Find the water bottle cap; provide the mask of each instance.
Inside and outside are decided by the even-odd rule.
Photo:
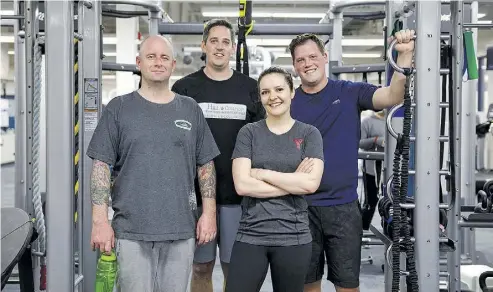
[[[112,250],[111,253],[109,255],[105,253],[102,253],[101,255],[101,259],[105,261],[116,261],[116,255]]]

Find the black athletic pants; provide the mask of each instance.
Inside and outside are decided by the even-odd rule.
[[[278,246],[274,247],[253,245],[236,241],[233,247],[226,284],[225,292],[257,292],[261,289],[270,264],[273,292],[302,292],[304,286],[305,278],[311,259],[312,243],[294,246]]]
[[[363,170],[363,175],[364,191],[365,197],[364,204],[362,209],[363,230],[369,230],[378,202],[379,185],[381,182],[381,170],[382,166],[380,161],[375,161],[375,172],[377,173],[377,177],[368,173]]]
[[[363,230],[369,230],[370,225],[372,221],[378,202],[378,188],[375,181],[376,177],[367,173],[363,173],[365,184],[365,200],[362,209]]]

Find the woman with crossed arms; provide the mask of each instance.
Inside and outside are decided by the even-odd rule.
[[[263,283],[270,265],[272,281],[274,291],[297,292],[303,291],[305,277],[311,260],[312,238],[309,227],[308,208],[304,195],[312,194],[318,189],[323,171],[323,146],[321,134],[315,127],[293,119],[290,114],[290,105],[295,93],[291,75],[286,70],[276,67],[272,67],[262,72],[258,79],[260,100],[267,113],[267,118],[244,126],[238,134],[233,155],[233,176],[236,190],[239,195],[244,197],[242,203],[242,215],[238,232],[233,248],[228,277],[226,283],[226,292],[252,292],[259,291]]]

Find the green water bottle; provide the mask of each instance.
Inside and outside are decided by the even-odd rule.
[[[98,261],[97,269],[96,274],[96,285],[95,292],[113,292],[115,282],[117,275],[117,259],[115,253],[112,251],[110,255],[103,253],[100,257]]]

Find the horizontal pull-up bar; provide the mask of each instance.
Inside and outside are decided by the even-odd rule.
[[[331,67],[330,72],[332,74],[353,73],[368,73],[381,72],[385,72],[386,68],[386,64],[370,64],[366,65],[362,64],[363,65],[357,65],[337,66]]]
[[[384,159],[384,153],[382,152],[363,151],[359,151],[358,154],[358,159],[366,160],[370,160],[383,161]]]
[[[0,20],[5,20],[3,19],[8,20],[6,19],[13,20],[18,20],[26,18],[23,16],[25,15],[0,15]]]
[[[339,1],[334,4],[331,8],[331,12],[334,13],[342,13],[345,8],[353,7],[356,6],[360,6],[381,5],[385,5],[387,1],[383,0],[345,0],[347,1],[342,0],[344,1]]]
[[[487,29],[491,29],[493,28],[493,24],[489,23],[464,23],[463,26],[463,28],[470,28]]]
[[[305,24],[265,23],[255,23],[252,30],[248,35],[296,35],[310,32],[319,35],[331,35],[333,30],[332,24],[325,23],[317,24]],[[182,35],[203,35],[204,24],[200,23],[163,23],[165,22],[159,24],[159,34]]]
[[[164,10],[156,3],[152,3],[152,1],[138,0],[103,0],[103,4],[122,4],[138,6],[145,8],[152,12],[164,12]]]
[[[136,65],[132,64],[125,64],[109,62],[102,62],[102,70],[105,71],[124,72],[132,72],[136,74],[140,74],[140,71],[138,70]]]

